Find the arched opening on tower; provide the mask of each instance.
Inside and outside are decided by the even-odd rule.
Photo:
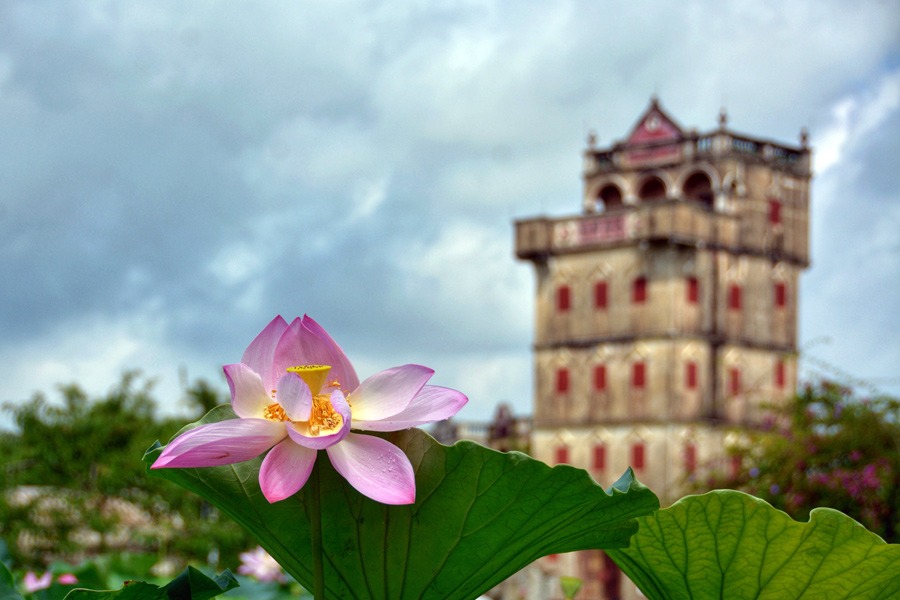
[[[623,202],[622,192],[618,186],[614,184],[607,184],[599,191],[597,198],[597,209],[602,211],[616,208],[622,206]]]
[[[714,204],[714,197],[710,178],[705,172],[699,171],[690,175],[685,181],[683,187],[683,194],[686,199],[701,203],[707,207],[712,208]]]
[[[659,177],[651,176],[642,183],[639,189],[638,196],[642,202],[652,202],[665,200],[667,196],[665,183]]]

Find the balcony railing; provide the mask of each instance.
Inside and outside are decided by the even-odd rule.
[[[674,200],[664,201],[615,209],[605,213],[554,219],[538,218],[516,222],[516,253],[519,258],[533,259],[541,255],[560,254],[653,241],[667,241],[687,245],[723,248],[729,251],[774,254],[805,263],[809,257],[802,240],[785,240],[785,235],[757,235],[752,230],[740,227],[737,216],[716,212],[697,202]]]

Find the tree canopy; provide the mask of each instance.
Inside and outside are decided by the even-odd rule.
[[[704,483],[708,486],[740,489],[761,498],[799,520],[805,520],[814,507],[830,507],[844,512],[890,543],[897,543],[900,524],[900,400],[886,396],[867,398],[857,397],[850,388],[830,382],[806,386],[792,401],[781,407],[775,407],[763,430],[740,435],[742,441],[730,449],[734,456],[741,458],[741,468],[725,476],[714,477]]]
[[[157,403],[152,393],[153,381],[129,371],[107,394],[93,399],[75,383],[58,387],[58,399],[38,393],[25,402],[4,405],[4,409],[12,413],[16,431],[0,432],[0,491],[0,535],[19,568],[43,568],[51,560],[77,561],[98,554],[120,551],[157,553],[161,550],[182,562],[218,560],[237,565],[237,554],[255,545],[247,533],[228,519],[219,519],[218,511],[199,498],[161,480],[147,476],[140,457],[157,439],[166,442],[189,420],[205,413],[210,407],[227,401],[206,381],[197,381],[186,390],[187,418],[158,418]],[[179,531],[190,521],[192,536],[179,535]]]

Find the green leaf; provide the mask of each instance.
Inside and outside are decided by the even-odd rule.
[[[208,600],[240,585],[230,571],[226,570],[212,579],[193,567],[189,567],[163,588],[167,592],[169,600]]]
[[[81,589],[72,590],[64,600],[208,600],[238,586],[238,582],[228,570],[212,578],[192,567],[188,567],[178,576],[163,587],[139,581],[126,582],[121,590],[111,591],[97,591]]]
[[[607,492],[582,471],[568,466],[551,467],[518,453],[500,453],[467,441],[444,447],[417,428],[383,436],[404,450],[416,470],[417,502],[408,506],[384,506],[357,493],[333,468],[323,452],[315,463],[321,485],[318,491],[308,485],[291,498],[269,505],[257,484],[260,459],[223,467],[192,469],[161,469],[149,471],[199,494],[250,531],[283,568],[308,589],[312,588],[310,537],[306,506],[310,493],[321,493],[327,597],[367,599],[466,599],[479,595],[541,556],[584,549],[624,548],[638,527],[635,518],[658,509],[658,498],[634,478],[630,470]],[[213,409],[200,423],[235,418],[229,406]],[[149,467],[161,451],[157,444],[143,458]]]
[[[22,597],[15,588],[14,579],[11,573],[4,563],[0,562],[0,600],[22,600]]]
[[[149,583],[138,581],[131,581],[126,583],[120,590],[110,591],[102,591],[82,589],[77,589],[73,590],[66,595],[65,600],[169,600],[164,590],[158,586]]]
[[[814,509],[808,523],[800,523],[763,501],[740,492],[720,490],[700,496],[689,496],[654,514],[639,519],[640,529],[628,548],[608,551],[610,556],[650,599],[715,598],[739,599],[744,598],[780,600],[802,598],[813,600],[843,599],[874,600],[900,597],[900,545],[890,545],[844,514],[831,509]]]

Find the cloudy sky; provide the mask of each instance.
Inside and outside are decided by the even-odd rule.
[[[247,343],[276,314],[313,316],[332,333],[363,374],[413,361],[436,368],[434,382],[459,388],[472,398],[461,418],[485,419],[501,399],[531,411],[532,266],[514,261],[511,220],[540,214],[561,215],[579,212],[581,152],[589,128],[606,144],[625,136],[654,93],[682,126],[712,129],[724,104],[733,129],[796,144],[800,127],[808,126],[816,153],[812,233],[813,267],[803,279],[801,336],[809,375],[834,370],[900,394],[900,32],[900,8],[894,0],[853,3],[827,0],[706,2],[366,1],[231,3],[197,2],[45,2],[6,0],[0,11],[0,401],[25,401],[34,391],[73,381],[102,394],[130,367],[158,378],[158,394],[171,412],[180,406],[179,370],[221,383],[220,364],[237,361]]]

